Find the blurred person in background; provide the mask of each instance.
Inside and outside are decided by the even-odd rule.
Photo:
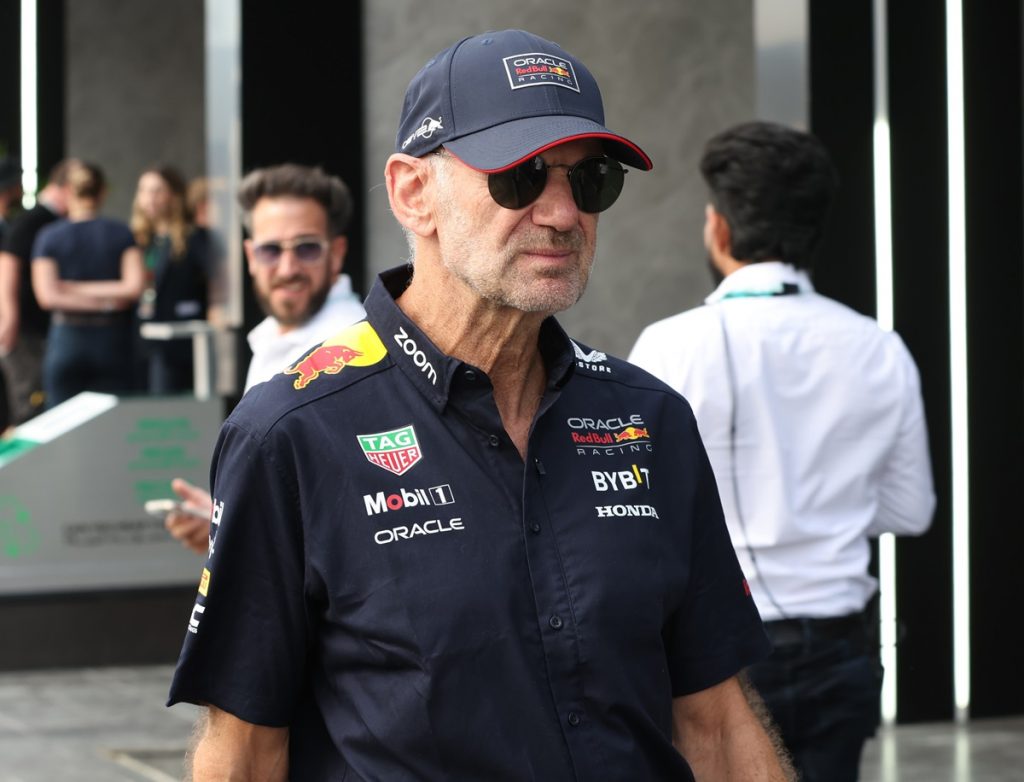
[[[22,172],[20,165],[13,158],[4,157],[0,159],[0,240],[6,229],[8,219],[15,208],[19,206],[23,193],[21,184]]]
[[[136,312],[139,323],[206,320],[209,296],[211,247],[209,231],[190,223],[187,216],[185,181],[176,170],[168,166],[153,166],[140,175],[132,208],[131,227],[137,245],[142,251],[146,269],[146,285]],[[171,394],[191,391],[193,387],[193,353],[191,337],[168,340],[145,340],[138,336],[141,372],[140,386],[153,394]]]
[[[67,214],[69,172],[77,161],[70,159],[59,162],[51,169],[47,183],[38,194],[36,205],[12,221],[0,247],[0,365],[6,378],[12,423],[16,425],[27,421],[43,409],[42,365],[50,319],[49,313],[40,307],[33,292],[30,266],[34,241],[43,228]]]
[[[18,204],[22,195],[21,182],[22,171],[19,164],[11,158],[0,157],[0,248],[2,246],[8,225],[8,220],[14,207]],[[9,382],[4,375],[0,372],[0,432],[6,429],[13,420],[13,413],[9,401]],[[0,355],[7,353],[0,344]]]
[[[13,209],[19,206],[23,193],[21,184],[22,172],[20,165],[13,158],[4,157],[0,159],[0,239],[6,229],[7,221]]]
[[[803,782],[851,782],[857,778],[862,747],[879,723],[881,675],[874,606],[877,582],[870,574],[870,538],[886,533],[917,535],[929,528],[935,504],[926,428],[917,367],[902,340],[870,319],[814,291],[809,272],[838,183],[827,149],[814,136],[773,123],[751,122],[726,130],[709,140],[699,167],[710,191],[703,238],[717,287],[701,306],[646,327],[628,359],[662,379],[690,401],[715,474],[730,535],[775,651],[747,669],[750,680],[765,700]]]
[[[98,215],[105,196],[105,177],[98,166],[80,161],[73,166],[68,177],[68,217],[43,228],[33,245],[32,284],[39,306],[51,312],[51,322],[43,364],[43,383],[48,409],[86,390],[118,394],[132,392],[132,340],[130,308],[137,302],[145,286],[145,271],[142,256],[127,225],[119,221]]]
[[[352,214],[352,197],[343,180],[320,169],[290,164],[253,170],[241,183],[238,197],[248,235],[244,247],[255,293],[266,318],[249,333],[248,340],[253,353],[246,380],[245,391],[287,368],[311,347],[366,316],[358,296],[352,289],[351,279],[342,272],[348,244],[345,234]],[[213,502],[208,491],[178,478],[172,482],[172,489],[193,512],[175,511],[167,515],[165,523],[172,535],[196,553],[206,554]]]
[[[188,217],[192,224],[197,227],[209,229],[211,225],[209,210],[209,181],[204,177],[198,177],[193,179],[188,183],[186,191],[186,206]]]

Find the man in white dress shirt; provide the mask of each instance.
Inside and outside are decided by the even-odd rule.
[[[345,233],[352,211],[352,198],[342,179],[326,174],[322,169],[290,164],[253,170],[243,179],[238,196],[249,237],[244,243],[247,261],[257,299],[267,317],[247,334],[253,355],[247,373],[245,391],[284,370],[310,348],[366,316],[358,295],[353,292],[350,277],[341,273],[347,249]],[[179,478],[172,481],[172,488],[193,512],[171,511],[164,521],[172,535],[197,553],[207,553],[212,502],[208,492]]]
[[[628,358],[680,391],[691,403],[714,470],[730,533],[775,650],[771,658],[747,671],[773,714],[803,782],[856,780],[862,746],[877,726],[881,675],[871,609],[878,582],[869,574],[870,538],[883,533],[918,535],[929,527],[935,503],[918,371],[906,347],[896,334],[881,330],[875,322],[814,291],[808,272],[836,185],[836,175],[825,148],[812,136],[775,124],[754,121],[728,130],[709,140],[700,166],[711,195],[703,236],[718,286],[702,306],[650,325],[644,330]]]

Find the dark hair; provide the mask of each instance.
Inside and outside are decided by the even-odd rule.
[[[53,184],[60,187],[67,185],[70,174],[74,167],[81,162],[74,158],[68,158],[60,161],[51,168],[49,173],[48,184]]]
[[[344,235],[352,213],[352,199],[348,188],[339,177],[327,174],[321,167],[309,167],[296,164],[283,164],[254,170],[243,179],[239,189],[238,200],[244,212],[243,217],[246,228],[251,231],[251,214],[257,202],[262,198],[294,197],[299,198],[310,198],[321,204],[327,213],[329,233],[331,237]]]
[[[78,161],[70,167],[67,179],[68,184],[73,195],[79,199],[95,201],[100,199],[106,191],[106,181],[103,171],[96,165],[88,162]]]
[[[707,142],[700,165],[701,172],[711,191],[712,204],[725,218],[730,228],[732,257],[742,261],[782,260],[799,268],[810,268],[814,252],[822,236],[827,216],[838,182],[837,173],[824,146],[812,135],[777,124],[765,122],[750,122],[735,126],[715,136]]]

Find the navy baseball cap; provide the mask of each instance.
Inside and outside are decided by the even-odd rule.
[[[584,64],[553,42],[521,30],[506,30],[467,37],[433,57],[413,78],[406,92],[396,142],[396,151],[420,157],[443,145],[471,168],[490,173],[508,169],[554,146],[572,140],[593,138],[602,141],[607,155],[623,163],[642,170],[650,170],[653,162],[635,143],[605,128],[602,98],[596,81]]]

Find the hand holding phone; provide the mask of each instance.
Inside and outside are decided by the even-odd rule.
[[[208,521],[208,515],[205,511],[197,509],[181,501],[167,498],[164,499],[154,499],[146,501],[144,505],[145,511],[151,515],[162,518],[172,512],[178,512],[188,514]]]

